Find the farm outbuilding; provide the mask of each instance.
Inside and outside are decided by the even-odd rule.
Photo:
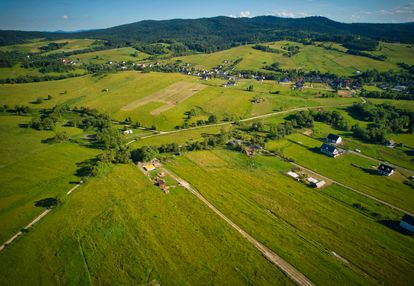
[[[299,179],[300,176],[298,176],[300,175],[294,172],[290,171],[286,173],[288,174],[286,175],[288,175],[293,178],[295,179]]]
[[[156,167],[152,164],[147,164],[143,166],[144,170],[147,171],[152,171],[156,169]]]

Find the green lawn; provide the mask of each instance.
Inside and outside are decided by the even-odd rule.
[[[296,163],[300,164],[337,181],[390,203],[411,212],[414,212],[414,196],[411,188],[402,183],[407,178],[398,172],[390,177],[379,176],[376,171],[378,163],[352,154],[346,154],[336,158],[331,158],[320,153],[319,149],[322,143],[318,140],[310,138],[301,134],[295,133],[282,140],[276,141],[270,141],[267,145],[267,149],[281,151],[286,157],[294,159]],[[355,163],[358,167],[351,165]]]
[[[12,246],[0,254],[0,284],[5,285],[15,284],[22,285],[52,285],[59,284],[82,285],[88,284],[147,285],[152,281],[156,281],[162,285],[204,285],[208,284],[221,285],[292,285],[293,283],[272,264],[265,259],[254,247],[192,195],[180,187],[172,189],[168,196],[156,188],[133,165],[123,165],[115,168],[111,174],[106,177],[94,179],[80,188],[62,204]]]
[[[413,266],[412,237],[405,236],[379,223],[371,217],[349,205],[352,202],[358,202],[375,212],[379,212],[385,218],[398,220],[401,214],[392,212],[355,196],[352,192],[348,198],[346,191],[333,186],[320,193],[297,182],[281,173],[288,171],[291,165],[271,157],[259,157],[251,159],[242,154],[226,151],[203,151],[189,153],[168,163],[168,167],[193,185],[198,191],[227,216],[264,244],[276,252],[306,275],[317,285],[332,285],[373,284],[380,283],[398,285],[406,285],[413,278],[410,270]],[[334,251],[349,261],[350,265],[343,264],[332,255],[331,251]]]
[[[42,209],[34,206],[36,201],[50,197],[60,197],[73,187],[73,182],[80,181],[75,172],[80,168],[77,164],[96,155],[97,151],[70,143],[50,144],[41,143],[42,140],[53,137],[55,132],[41,131],[19,127],[19,124],[25,124],[30,121],[30,117],[0,116],[0,123],[0,168],[0,183],[2,187],[0,191],[0,222],[2,226],[0,233],[0,241],[4,241],[31,221],[36,215],[41,213]],[[71,136],[78,134],[80,130],[75,128],[60,127],[56,130],[64,130]]]

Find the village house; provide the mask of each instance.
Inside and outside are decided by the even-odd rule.
[[[335,158],[342,154],[342,153],[339,149],[332,145],[324,143],[320,148],[320,151],[325,154],[331,157]]]
[[[400,227],[410,232],[414,232],[414,217],[407,214],[406,213],[400,222]]]
[[[149,163],[143,166],[144,170],[148,172],[153,171],[156,169],[154,165],[151,163]]]
[[[334,144],[336,145],[342,143],[342,137],[334,134],[330,134],[326,137],[325,141],[328,143]]]
[[[387,176],[391,176],[394,173],[395,169],[394,167],[389,166],[385,164],[380,164],[380,166],[378,168],[378,173],[381,175]]]

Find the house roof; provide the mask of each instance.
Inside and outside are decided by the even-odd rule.
[[[414,226],[414,217],[407,214],[402,218],[402,222],[403,221],[409,224]]]
[[[333,134],[329,134],[327,137],[328,140],[333,141],[337,141],[340,137],[340,136]]]
[[[333,153],[338,149],[334,146],[324,143],[321,147],[321,150],[323,150],[327,151],[331,153]]]
[[[154,170],[155,168],[156,167],[152,164],[148,164],[144,165],[144,168],[147,170]]]
[[[380,167],[379,165],[378,170],[383,171],[389,173],[391,173],[394,169],[395,171],[395,168],[384,164],[380,164]]]

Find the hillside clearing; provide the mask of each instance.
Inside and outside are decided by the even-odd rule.
[[[153,94],[130,103],[120,109],[123,111],[130,111],[147,104],[152,102],[156,102],[166,104],[150,112],[151,115],[158,115],[167,110],[171,108],[202,90],[207,87],[206,85],[181,81],[182,82],[177,82]]]

